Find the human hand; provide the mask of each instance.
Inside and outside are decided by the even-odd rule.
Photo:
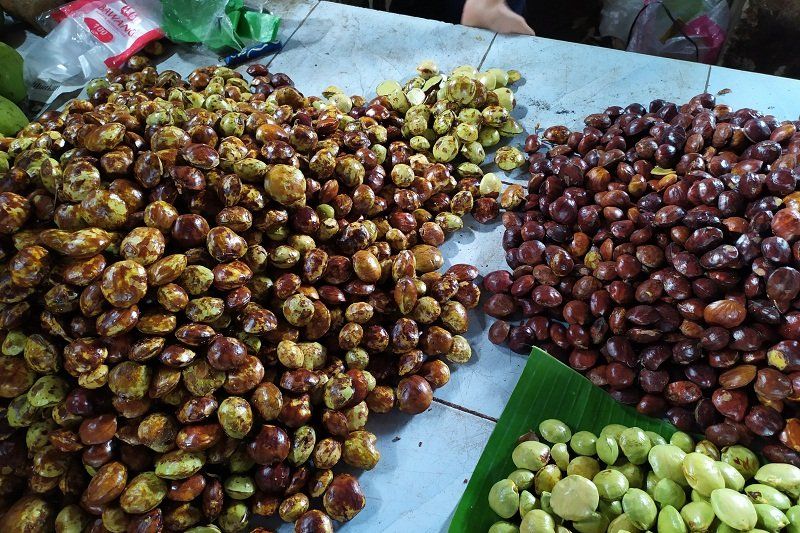
[[[512,10],[504,0],[466,0],[462,13],[461,24],[468,26],[484,28],[500,33],[535,35],[534,31],[527,23],[523,17]]]

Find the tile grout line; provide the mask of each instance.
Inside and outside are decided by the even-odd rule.
[[[266,66],[269,67],[274,60],[283,50],[297,32],[304,24],[308,18],[319,5],[321,1],[317,1],[311,8],[307,14],[303,18],[303,19],[289,36],[283,44],[280,50],[272,56]]]
[[[497,424],[497,419],[479,412],[459,405],[439,398],[434,397],[433,401],[440,404],[475,416],[492,422]]]
[[[495,32],[486,50],[481,59],[477,68],[478,68],[479,71],[481,69],[483,64],[487,57],[490,50],[494,43],[496,38],[499,34]]]

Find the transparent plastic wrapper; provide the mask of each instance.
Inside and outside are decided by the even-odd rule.
[[[727,0],[605,0],[599,29],[601,36],[613,38],[629,51],[707,63],[715,62],[725,41],[730,15]]]
[[[604,0],[601,15],[601,19],[598,30],[601,36],[606,37],[613,37],[626,44],[635,18],[642,8],[643,4],[642,0]]]
[[[31,83],[40,80],[69,85],[84,84],[88,79],[104,74],[106,68],[117,68],[123,65],[128,58],[150,42],[161,38],[164,34],[160,26],[160,5],[154,0],[78,0],[64,5],[46,15],[41,21],[43,27],[52,28],[48,36],[35,46],[25,51],[26,79]]]

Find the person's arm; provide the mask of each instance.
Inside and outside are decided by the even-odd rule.
[[[522,16],[511,9],[505,0],[466,0],[461,17],[461,23],[468,26],[484,28],[501,33],[508,33],[534,35],[535,33]]]

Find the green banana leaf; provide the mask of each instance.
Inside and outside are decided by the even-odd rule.
[[[617,423],[655,432],[667,439],[677,430],[670,423],[642,415],[631,408],[618,403],[605,391],[593,385],[589,380],[540,349],[534,347],[517,384],[485,447],[456,510],[449,529],[450,533],[485,533],[492,524],[501,519],[488,507],[487,496],[492,485],[516,469],[510,457],[518,437],[530,430],[536,430],[543,419],[556,418],[565,422],[573,431],[588,430],[597,434],[608,424]]]

